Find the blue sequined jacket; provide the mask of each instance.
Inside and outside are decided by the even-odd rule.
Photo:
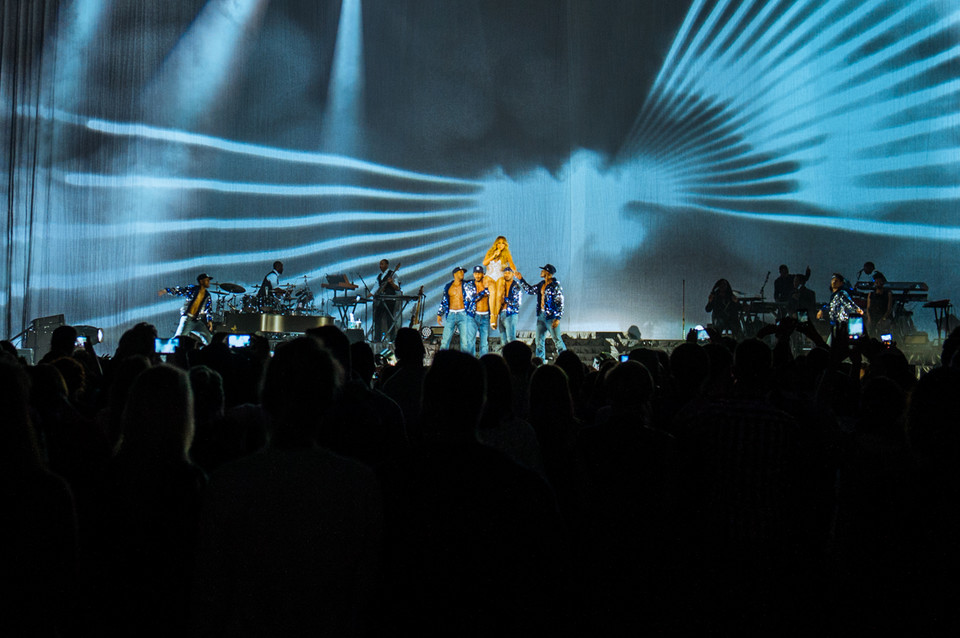
[[[466,314],[472,317],[476,316],[477,309],[476,307],[479,300],[485,297],[489,297],[489,288],[484,288],[484,291],[478,293],[475,281],[470,281],[464,284],[464,303]]]
[[[504,295],[501,312],[506,315],[515,315],[519,313],[522,299],[521,292],[522,290],[520,284],[515,280],[510,282],[509,286]]]
[[[197,284],[194,285],[169,287],[165,289],[167,293],[176,296],[187,297],[180,310],[181,316],[187,315],[192,304],[201,287]],[[213,306],[212,305],[212,296],[208,292],[205,300],[197,318],[198,319],[207,323],[212,321]]]
[[[859,315],[859,309],[850,297],[849,293],[845,290],[841,289],[832,294],[828,307],[830,321],[835,324],[841,324],[846,322],[849,317]]]
[[[445,317],[449,314],[450,306],[449,290],[456,280],[452,280],[443,287],[443,292],[439,308],[437,313],[438,317]],[[463,292],[466,282],[461,280],[461,291]],[[464,300],[467,295],[464,294]]]
[[[562,318],[564,301],[563,292],[558,280],[554,279],[543,291],[544,299],[541,300],[541,290],[545,282],[542,279],[535,287],[520,278],[519,282],[524,291],[528,294],[537,295],[537,316],[544,314],[547,319],[552,320]],[[541,301],[542,302],[543,310],[541,310]]]

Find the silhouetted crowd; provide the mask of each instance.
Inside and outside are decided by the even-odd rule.
[[[960,329],[945,340],[940,365],[919,375],[901,350],[872,341],[818,346],[795,355],[798,337],[778,328],[767,340],[690,339],[669,353],[638,347],[625,362],[607,358],[590,367],[568,350],[546,365],[519,340],[479,359],[456,351],[439,351],[428,368],[418,332],[402,328],[395,338],[396,365],[379,364],[367,343],[351,343],[339,329],[325,326],[274,348],[257,336],[248,348],[230,348],[220,337],[204,348],[188,339],[164,363],[154,351],[155,327],[139,323],[124,334],[113,356],[98,356],[93,346],[75,348],[76,331],[67,325],[54,333],[51,350],[38,365],[27,365],[7,341],[0,356],[2,514],[3,633],[10,636],[342,636],[877,635],[940,635],[958,629],[960,549]]]

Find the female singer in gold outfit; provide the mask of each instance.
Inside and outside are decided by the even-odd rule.
[[[487,252],[483,260],[483,264],[486,269],[486,273],[484,279],[485,285],[490,291],[491,327],[496,329],[505,289],[505,285],[502,275],[503,269],[508,266],[516,272],[517,268],[513,261],[506,238],[502,236],[498,236],[491,247]]]

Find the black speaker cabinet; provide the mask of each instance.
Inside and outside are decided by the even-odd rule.
[[[43,356],[49,352],[51,337],[55,329],[65,324],[64,314],[60,314],[44,317],[32,319],[30,326],[24,336],[23,345],[33,351],[34,361],[39,361]]]

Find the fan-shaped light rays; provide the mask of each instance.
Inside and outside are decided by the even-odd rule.
[[[675,175],[676,183],[689,204],[716,212],[766,214],[793,224],[822,224],[824,219],[848,228],[863,212],[930,199],[960,199],[957,127],[960,122],[960,48],[955,39],[960,12],[936,1],[894,2],[803,1],[732,4],[725,0],[693,3],[621,153],[621,158],[649,154]],[[874,228],[863,232],[887,232],[888,228]],[[950,229],[943,236],[956,239]]]

